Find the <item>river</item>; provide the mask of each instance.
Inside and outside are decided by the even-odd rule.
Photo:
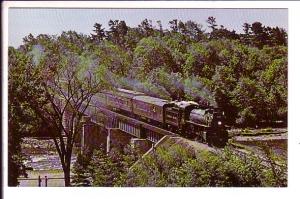
[[[23,162],[27,169],[28,179],[21,178],[24,180],[19,180],[20,184],[19,186],[38,186],[38,182],[37,178],[39,175],[42,179],[41,186],[45,186],[45,175],[48,178],[63,178],[63,172],[59,156],[56,150],[53,140],[49,139],[33,138],[24,138],[22,145],[22,152],[25,158]],[[64,186],[64,179],[48,179],[48,186]],[[76,155],[74,151],[71,160],[71,165],[73,165],[76,160]],[[37,180],[28,180],[30,179],[35,179]]]

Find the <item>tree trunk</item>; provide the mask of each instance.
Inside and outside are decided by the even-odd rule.
[[[65,182],[65,186],[67,187],[71,186],[70,170],[71,165],[72,147],[71,147],[67,147],[67,151],[65,155],[65,166],[63,167]],[[69,143],[67,143],[68,146],[71,144]]]
[[[64,173],[65,186],[68,187],[72,186],[71,185],[70,176],[70,165],[67,163],[66,167],[63,169]]]

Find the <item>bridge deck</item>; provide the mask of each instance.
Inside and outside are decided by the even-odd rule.
[[[108,127],[104,124],[103,120],[104,121],[103,117],[110,118],[116,118],[121,121],[132,125],[141,127],[153,133],[159,134],[159,139],[164,136],[167,135],[172,136],[176,136],[176,134],[172,132],[155,126],[147,123],[115,112],[108,109],[104,107],[99,106],[99,104],[95,105],[91,104],[87,109],[85,113],[87,115],[91,117],[91,121],[94,123],[99,125],[103,127]],[[154,141],[152,140],[150,139],[150,141]]]

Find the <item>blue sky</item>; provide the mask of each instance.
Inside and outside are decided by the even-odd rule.
[[[81,33],[88,34],[92,32],[94,23],[101,23],[107,30],[108,28],[107,22],[111,19],[125,20],[127,24],[132,27],[138,25],[145,18],[152,20],[155,26],[157,19],[161,21],[164,29],[168,27],[168,22],[173,19],[178,19],[183,21],[192,20],[202,24],[206,29],[206,20],[209,16],[213,16],[216,18],[217,24],[222,25],[229,29],[233,29],[238,32],[242,32],[242,26],[244,22],[251,23],[258,21],[265,25],[274,27],[276,26],[288,30],[288,9],[71,9],[55,8],[51,9],[47,8],[9,8],[8,23],[9,46],[17,47],[22,44],[22,39],[30,33],[36,36],[39,34],[45,34],[58,35],[63,31],[74,30]]]

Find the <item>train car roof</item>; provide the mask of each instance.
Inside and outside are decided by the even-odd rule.
[[[144,95],[146,94],[141,92],[130,90],[119,88],[117,90],[123,93],[126,93],[134,95]]]
[[[147,103],[152,104],[159,106],[163,106],[167,104],[173,104],[170,101],[162,99],[149,96],[136,96],[132,99],[137,100]]]
[[[144,93],[140,92],[134,91],[118,88],[114,90],[105,90],[101,91],[101,93],[110,94],[116,96],[120,96],[128,98],[133,98],[135,96],[141,95],[145,95]]]

